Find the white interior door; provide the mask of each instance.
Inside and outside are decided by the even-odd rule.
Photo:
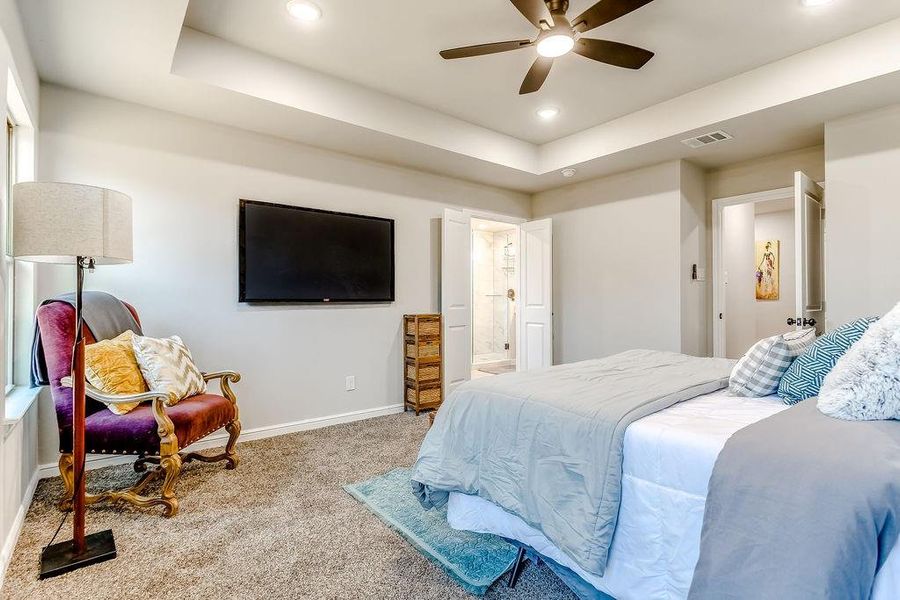
[[[520,271],[519,319],[517,325],[517,353],[516,358],[518,371],[548,367],[552,365],[553,354],[552,313],[552,221],[547,219],[524,223],[520,228],[520,247],[519,251]]]
[[[799,328],[814,326],[820,334],[825,329],[825,281],[824,268],[825,202],[824,189],[803,172],[795,172],[795,236],[796,258],[796,315],[791,315],[788,324],[795,325]]]
[[[442,252],[441,307],[443,326],[444,378],[445,396],[454,390],[457,386],[471,378],[472,352],[472,299],[471,284],[472,280],[471,265],[471,217],[462,211],[445,209],[442,224]]]

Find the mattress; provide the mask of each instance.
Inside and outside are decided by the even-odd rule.
[[[622,496],[618,524],[612,541],[606,573],[600,577],[585,572],[543,535],[518,517],[479,497],[456,493],[451,494],[448,505],[448,521],[453,528],[496,534],[525,543],[543,555],[571,569],[597,589],[620,600],[639,599],[679,599],[687,596],[698,555],[707,487],[716,458],[730,436],[738,430],[787,408],[777,397],[757,399],[733,397],[722,390],[681,403],[637,421],[628,427],[625,435]],[[896,599],[900,584],[900,551],[894,549],[878,576],[872,598],[878,600]]]

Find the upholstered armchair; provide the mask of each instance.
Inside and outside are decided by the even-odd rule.
[[[135,471],[142,474],[132,487],[122,490],[111,490],[87,495],[87,504],[124,501],[139,507],[163,506],[166,518],[177,514],[180,505],[174,491],[183,464],[193,460],[208,462],[226,461],[226,469],[235,469],[239,463],[235,447],[241,428],[236,398],[229,384],[240,381],[240,374],[230,371],[203,374],[205,381],[219,380],[221,394],[206,393],[184,399],[173,406],[165,406],[165,394],[151,392],[126,396],[108,396],[87,384],[85,443],[87,454],[136,455]],[[72,441],[73,408],[71,382],[71,365],[75,332],[75,310],[70,304],[55,302],[40,307],[37,312],[37,322],[40,329],[50,384],[58,421],[60,450],[59,469],[67,492],[59,506],[65,510],[70,506],[74,488]],[[179,450],[223,428],[230,434],[223,453],[213,456],[207,456],[194,452],[184,453]],[[141,405],[124,415],[116,415],[97,399],[109,403],[126,403],[140,401]],[[144,496],[150,483],[163,478],[160,496]],[[84,336],[88,344],[96,342],[86,326]],[[132,306],[126,305],[137,322],[138,314]]]

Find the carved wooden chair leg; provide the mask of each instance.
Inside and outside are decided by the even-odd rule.
[[[162,504],[166,507],[164,513],[164,517],[173,517],[178,514],[179,504],[175,494],[175,487],[181,472],[182,464],[182,457],[177,453],[162,458],[160,465],[165,474],[165,478],[162,486],[161,497]]]
[[[210,463],[222,461],[227,461],[226,469],[235,469],[239,463],[239,459],[235,451],[235,446],[241,430],[241,425],[239,420],[235,420],[224,427],[229,433],[229,438],[225,448],[224,452],[214,455],[208,456],[195,451],[181,455],[184,463],[195,461]]]
[[[229,439],[226,445],[225,452],[227,462],[226,469],[236,469],[239,463],[239,457],[235,451],[235,447],[242,428],[239,420],[237,418],[225,427],[229,434]]]
[[[65,490],[63,497],[57,505],[59,510],[64,511],[72,510],[72,499],[74,495],[74,470],[73,455],[70,453],[64,453],[60,455],[58,464],[61,478],[63,482]]]

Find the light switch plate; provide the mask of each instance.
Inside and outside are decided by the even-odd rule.
[[[356,390],[356,385],[355,376],[347,376],[346,379],[346,391],[352,391]]]

